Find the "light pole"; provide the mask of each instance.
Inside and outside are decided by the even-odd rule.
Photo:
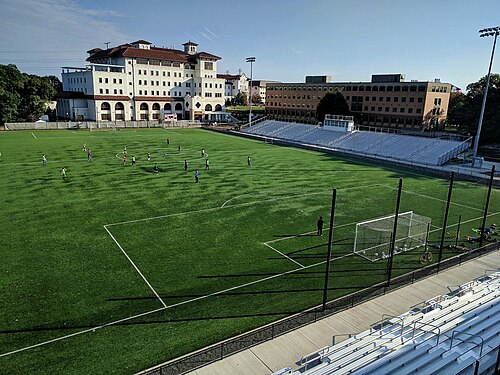
[[[476,161],[479,141],[483,119],[489,85],[491,70],[497,38],[500,33],[500,26],[491,28],[483,29],[479,31],[481,37],[494,36],[494,41],[491,55],[487,77],[486,86],[485,86],[483,98],[478,127],[476,135],[474,142],[472,165],[474,168]]]
[[[246,58],[246,60],[247,64],[249,62],[251,66],[250,82],[249,93],[249,101],[250,105],[249,118],[249,125],[251,124],[252,114],[252,88],[253,68],[253,64],[256,60],[256,58],[254,57],[250,57]]]

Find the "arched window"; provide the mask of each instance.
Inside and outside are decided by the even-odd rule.
[[[117,104],[116,102],[115,109],[116,110],[124,110],[124,106],[123,103],[119,102]]]
[[[160,105],[158,103],[154,103],[152,107],[153,110],[159,111],[160,109]]]
[[[171,105],[170,103],[166,103],[164,106],[164,110],[170,110],[171,112],[172,107],[171,109]]]
[[[215,107],[215,111],[217,112],[221,112],[222,110],[222,106],[219,104],[218,103]]]
[[[175,105],[175,110],[177,111],[181,111],[182,109],[182,104],[178,103]]]
[[[212,106],[209,104],[208,103],[205,107],[205,111],[210,112],[212,111]]]
[[[111,108],[110,104],[107,102],[103,102],[101,105],[101,110],[110,110]]]
[[[149,108],[147,103],[141,103],[140,108],[140,110],[148,110],[148,108]]]

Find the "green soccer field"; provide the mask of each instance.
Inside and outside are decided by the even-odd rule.
[[[355,223],[394,213],[399,176],[404,178],[400,212],[410,211],[432,218],[430,243],[439,243],[449,181],[411,171],[344,159],[327,154],[279,146],[198,129],[153,129],[99,132],[69,131],[0,132],[0,220],[0,367],[3,373],[132,373],[322,303],[332,188],[338,188],[329,292],[329,300],[386,280],[387,259],[373,262],[353,253]],[[481,225],[487,186],[456,180],[446,235],[447,244],[454,243],[459,215],[462,221],[459,243]],[[394,256],[394,277],[424,266],[419,261],[423,249],[417,249]],[[500,211],[498,191],[493,189],[487,225],[497,222]],[[326,219],[323,237],[315,236],[316,222],[321,214]],[[92,150],[93,161],[88,163],[84,143]],[[200,150],[204,149],[211,165],[208,171]],[[444,257],[454,256],[457,250],[445,249]],[[127,149],[127,165],[122,162],[124,145]],[[194,183],[194,171],[199,170],[199,183]],[[68,174],[64,180],[60,173],[63,166]],[[42,167],[42,154],[47,157],[47,165]],[[184,159],[189,161],[188,171],[184,171]],[[138,160],[132,167],[132,155]],[[160,173],[152,171],[156,163]],[[438,250],[433,249],[435,263]]]

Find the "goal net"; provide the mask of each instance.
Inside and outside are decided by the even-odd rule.
[[[362,222],[356,224],[354,244],[353,252],[371,261],[388,258],[390,255],[390,249],[394,226],[395,215],[391,215],[384,217],[378,218]],[[412,211],[398,214],[397,228],[395,235],[395,245],[394,254],[405,252],[425,245],[428,227],[431,222],[430,218],[416,214]]]
[[[268,144],[273,144],[273,139],[271,138],[266,137],[265,139],[265,143]]]

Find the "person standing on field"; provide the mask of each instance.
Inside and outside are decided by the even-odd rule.
[[[148,161],[151,161],[151,155],[152,154],[148,153],[147,158]]]
[[[317,234],[318,236],[322,236],[323,229],[324,223],[322,216],[320,216],[317,222]]]
[[[123,165],[126,165],[127,158],[125,154],[123,157]]]
[[[66,178],[66,170],[64,166],[61,171],[61,174],[64,181]]]
[[[135,156],[132,156],[132,166],[135,165],[136,161]]]
[[[187,171],[188,167],[188,163],[187,158],[184,162],[184,170]]]
[[[209,164],[209,159],[206,159],[205,168],[205,170],[209,170],[210,169]]]
[[[42,166],[44,167],[46,166],[47,160],[44,154],[42,156]]]
[[[250,167],[251,165],[251,160],[250,156],[248,156],[247,161],[248,166]]]
[[[195,183],[198,183],[199,181],[199,174],[197,170],[195,173]]]

